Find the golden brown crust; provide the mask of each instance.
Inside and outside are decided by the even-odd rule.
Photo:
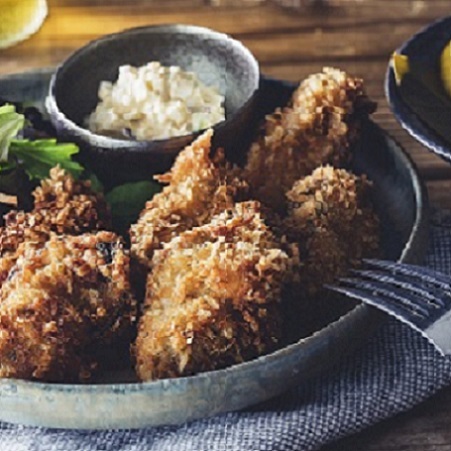
[[[129,258],[124,250],[122,241],[112,232],[99,232],[95,234],[86,234],[75,237],[51,234],[45,246],[27,241],[21,244],[2,284],[0,295],[0,377],[12,377],[50,381],[75,381],[88,379],[97,362],[91,357],[128,335],[136,314],[136,305],[130,293],[129,278]],[[11,260],[0,258],[0,266],[6,266]],[[105,245],[115,251],[107,254]]]
[[[239,179],[235,170],[225,163],[222,151],[216,154],[214,159],[210,159],[212,130],[208,130],[179,154],[170,172],[154,177],[160,182],[168,184],[162,191],[154,196],[147,204],[136,224],[132,226],[130,231],[132,255],[144,266],[149,266],[154,251],[182,232],[206,223],[216,214],[233,205],[235,199],[244,197],[247,185]]]
[[[34,201],[34,212],[39,213],[54,233],[76,235],[95,230],[110,229],[111,225],[110,213],[103,195],[92,191],[90,181],[75,180],[72,176],[57,166],[50,170],[50,177],[42,181],[41,185],[33,191]]]
[[[137,372],[140,379],[145,380],[194,374],[201,371],[213,370],[250,359],[274,349],[280,339],[281,331],[280,305],[284,285],[298,264],[297,255],[291,257],[281,249],[281,244],[262,219],[258,202],[244,202],[212,218],[210,223],[182,233],[155,252],[152,263],[153,269],[149,276],[147,286],[147,296],[143,315],[140,320],[135,350]]]
[[[5,217],[5,226],[0,229],[0,256],[4,257],[5,255],[14,253],[18,248],[20,244],[26,241],[30,241],[36,243],[43,243],[48,239],[50,231],[44,217],[39,213],[26,213],[22,211],[16,211],[12,210]]]
[[[298,242],[300,246],[302,263],[301,276],[302,291],[306,297],[311,298],[319,294],[324,283],[332,283],[345,274],[349,268],[354,267],[365,257],[377,256],[379,245],[379,222],[372,208],[369,197],[370,183],[365,176],[357,176],[343,169],[336,169],[330,166],[317,168],[311,175],[295,182],[291,190],[287,192],[288,214],[284,221],[285,231],[291,240]]]
[[[19,244],[25,241],[44,242],[48,239],[50,232],[61,234],[78,235],[86,232],[111,228],[111,223],[109,210],[102,194],[94,193],[90,186],[90,181],[75,181],[72,176],[57,166],[51,169],[49,178],[42,181],[40,186],[36,188],[33,194],[35,200],[33,212],[12,211],[5,216],[5,226],[0,229],[0,257],[9,252],[13,252],[18,248]]]
[[[277,110],[267,117],[262,129],[261,135],[251,147],[245,171],[254,196],[274,209],[280,211],[284,208],[284,193],[289,190],[296,180],[311,173],[317,166],[331,164],[338,167],[348,163],[350,158],[349,149],[351,144],[356,141],[361,120],[374,110],[374,104],[370,102],[364,93],[362,80],[351,77],[339,70],[325,67],[322,72],[310,76],[301,83],[294,93],[288,106]]]

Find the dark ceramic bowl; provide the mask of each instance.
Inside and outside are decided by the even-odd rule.
[[[92,133],[82,125],[86,116],[93,111],[98,102],[98,88],[101,80],[116,81],[119,66],[126,64],[140,66],[152,61],[158,61],[164,65],[176,65],[186,70],[195,72],[203,83],[217,86],[225,99],[226,120],[214,125],[214,145],[224,147],[230,159],[237,161],[246,145],[247,131],[251,126],[255,115],[259,77],[258,63],[249,50],[239,42],[226,35],[204,28],[186,25],[159,25],[132,29],[103,37],[86,45],[71,56],[58,68],[51,80],[46,106],[52,121],[62,139],[76,142],[81,148],[81,158],[94,170],[101,180],[109,186],[130,181],[148,179],[154,174],[168,170],[178,152],[195,139],[201,131],[188,135],[161,140],[144,141],[115,139]]]
[[[415,113],[404,100],[396,83],[393,67],[390,62],[387,71],[385,85],[386,96],[393,112],[400,124],[416,139],[432,151],[447,161],[451,162],[451,143],[433,128],[427,125],[435,122],[435,114],[440,114],[437,109],[431,101],[432,98],[426,90],[417,90],[416,95],[416,102],[422,106],[423,114]],[[441,85],[439,70],[439,62],[441,53],[444,47],[451,39],[451,15],[434,23],[423,29],[399,47],[396,52],[407,56],[420,62],[425,72],[430,72],[430,81],[437,86]],[[445,116],[449,118],[449,124],[451,124],[451,108],[441,114],[443,120]],[[442,95],[446,97],[444,90]]]

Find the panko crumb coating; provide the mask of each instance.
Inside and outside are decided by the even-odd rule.
[[[191,375],[199,372],[218,369],[254,358],[275,348],[281,337],[281,326],[280,306],[284,285],[290,278],[298,263],[297,255],[290,256],[282,250],[280,242],[262,220],[259,202],[243,202],[211,219],[210,223],[182,233],[164,245],[163,249],[155,251],[152,263],[153,269],[148,278],[146,299],[143,314],[139,321],[137,338],[134,351],[138,376],[142,381]]]
[[[285,192],[290,189],[295,181],[309,174],[318,166],[328,164],[338,167],[346,165],[350,159],[350,146],[358,139],[361,120],[375,110],[375,104],[369,100],[364,92],[362,79],[354,78],[337,69],[325,67],[321,73],[314,74],[305,79],[294,92],[288,107],[279,108],[272,114],[267,116],[259,137],[252,145],[249,152],[245,172],[255,198],[278,211],[283,210],[285,203]]]
[[[213,130],[208,130],[182,151],[177,157],[171,169],[168,173],[154,177],[160,182],[168,184],[147,203],[138,220],[130,229],[132,256],[145,266],[149,266],[154,251],[183,231],[205,224],[216,214],[233,205],[235,199],[242,197],[247,188],[247,184],[237,178],[237,172],[225,163],[223,151],[219,151],[214,158],[210,158]]]
[[[90,181],[76,180],[57,165],[50,170],[50,177],[42,181],[40,186],[33,191],[34,207],[31,212],[11,211],[5,217],[5,226],[0,229],[0,256],[4,256],[6,252],[14,252],[20,243],[25,241],[44,242],[48,239],[50,231],[58,234],[79,235],[86,232],[111,228],[110,212],[102,194],[96,193],[92,190]]]
[[[109,347],[129,334],[131,325],[136,318],[136,304],[130,293],[129,278],[129,258],[123,248],[121,239],[111,231],[77,236],[68,236],[51,234],[44,247],[32,242],[26,241],[19,246],[14,264],[9,269],[0,291],[0,377],[29,379],[47,381],[83,381],[89,379],[97,363],[91,356]],[[2,270],[7,268],[1,264]]]
[[[103,195],[93,191],[89,180],[76,180],[58,166],[50,169],[50,177],[42,181],[41,186],[37,187],[33,193],[34,199],[34,212],[42,215],[47,223],[51,225],[51,230],[59,234],[66,233],[72,235],[76,235],[95,230],[103,230],[111,228],[111,218],[109,209]]]
[[[322,284],[333,283],[339,277],[344,275],[350,268],[358,266],[363,258],[377,256],[379,247],[379,221],[372,207],[369,196],[371,184],[364,175],[357,176],[343,169],[336,169],[330,166],[318,167],[311,175],[297,181],[287,195],[288,214],[285,220],[285,231],[292,240],[299,243],[302,264],[300,277],[303,294],[309,298],[315,297],[321,290]]]

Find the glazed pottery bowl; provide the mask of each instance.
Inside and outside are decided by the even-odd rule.
[[[247,131],[251,129],[256,107],[259,82],[259,66],[250,51],[239,42],[224,34],[205,28],[187,25],[159,25],[132,29],[103,37],[88,44],[76,52],[60,65],[52,77],[46,102],[47,109],[60,138],[77,143],[81,149],[81,157],[108,187],[130,181],[148,179],[154,174],[168,170],[178,152],[195,139],[202,130],[191,134],[166,139],[145,141],[117,139],[92,133],[84,126],[85,119],[95,108],[98,102],[98,90],[101,80],[116,81],[118,74],[118,68],[123,65],[141,66],[151,61],[157,61],[166,66],[180,66],[183,70],[195,72],[203,84],[217,87],[225,99],[226,119],[214,125],[213,145],[224,147],[230,160],[240,160],[250,138]]]

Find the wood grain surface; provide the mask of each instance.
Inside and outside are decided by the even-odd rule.
[[[258,0],[49,0],[49,16],[39,33],[28,40],[12,48],[0,51],[0,74],[15,73],[41,67],[56,66],[78,47],[101,35],[140,25],[170,23],[182,23],[206,26],[231,34],[249,47],[260,63],[262,72],[279,78],[298,80],[326,65],[339,67],[364,78],[368,93],[380,104],[374,119],[397,140],[411,155],[427,185],[432,206],[451,208],[451,166],[428,151],[403,131],[390,111],[384,97],[383,82],[388,61],[391,54],[403,41],[428,23],[451,13],[451,0],[331,0],[328,6],[314,7],[301,0],[285,0],[281,2]],[[451,450],[451,389],[447,389],[411,411],[328,447],[324,451],[439,451]],[[296,8],[281,7],[282,3]]]

